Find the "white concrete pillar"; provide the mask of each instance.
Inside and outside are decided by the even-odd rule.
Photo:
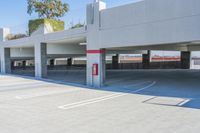
[[[101,25],[100,21],[101,17],[100,15],[100,11],[106,8],[106,4],[105,3],[101,1],[95,0],[94,3],[87,5],[87,46],[87,85],[90,86],[94,87],[99,88],[103,85],[105,78],[105,50],[102,50],[100,43],[101,41],[99,39],[99,30]],[[98,64],[98,75],[94,75],[92,74],[92,70],[93,64]]]
[[[47,75],[47,44],[45,43],[36,43],[34,47],[35,59],[35,77],[40,78],[45,78]]]
[[[6,38],[10,33],[10,29],[8,28],[0,28],[0,43],[2,41],[6,41],[7,39]]]
[[[10,48],[1,48],[1,73],[4,74],[10,74],[11,72],[11,65],[10,52]]]
[[[105,79],[106,71],[105,54],[105,50],[87,50],[87,85],[90,86],[98,88],[102,87],[104,83]],[[97,75],[93,75],[93,66],[94,64],[98,64],[98,73]]]

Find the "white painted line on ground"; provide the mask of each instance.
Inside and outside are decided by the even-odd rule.
[[[148,81],[144,82],[139,82],[135,84],[126,85],[123,87],[129,89],[126,87],[132,87],[145,84],[146,83],[151,83],[153,81]]]
[[[65,110],[74,108],[82,106],[91,104],[100,102],[105,101],[111,99],[112,99],[120,97],[127,95],[128,94],[119,94],[109,97],[104,98],[97,100],[92,100],[87,102],[83,101],[83,103],[72,103],[75,105],[69,105],[71,104],[68,105],[60,106],[57,108],[64,109]]]
[[[137,90],[133,91],[133,93],[136,93],[149,88],[155,85],[156,83],[156,81],[152,81],[154,82],[149,85],[147,85],[147,86]]]
[[[67,107],[80,105],[88,103],[95,101],[98,101],[104,99],[115,97],[119,95],[123,95],[118,93],[117,94],[113,94],[109,95],[96,98],[85,100],[73,103],[68,104],[61,106],[60,106],[57,108],[66,109]]]
[[[64,105],[60,106],[57,107],[60,109],[65,109],[63,110],[71,109],[87,105],[95,103],[97,103],[108,100],[113,99],[124,96],[129,95],[126,93],[122,93],[124,94],[118,93],[117,94],[113,94],[97,98],[89,99],[90,100],[85,100],[77,102]],[[155,81],[149,85],[146,86],[137,90],[133,91],[132,92],[132,93],[136,93],[149,88],[155,85],[156,83]]]
[[[185,99],[185,100],[178,104],[178,106],[182,106],[191,100],[189,99]]]

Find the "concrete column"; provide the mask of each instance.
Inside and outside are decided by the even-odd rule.
[[[72,58],[68,58],[67,61],[67,66],[72,66]]]
[[[15,65],[15,61],[11,61],[11,69],[13,70]]]
[[[88,50],[87,55],[87,85],[90,86],[94,87],[99,88],[102,86],[103,86],[105,80],[106,70],[105,55],[105,51],[103,50]],[[93,69],[93,64],[98,64],[98,75],[93,75],[92,71]]]
[[[6,38],[10,33],[10,29],[8,28],[0,28],[0,43],[2,41],[6,41],[7,39]]]
[[[87,26],[87,67],[87,84],[88,86],[92,86],[98,88],[99,88],[104,85],[103,84],[105,79],[106,62],[105,64],[105,50],[102,50],[101,45],[101,43],[99,31],[101,25],[100,22],[101,17],[100,15],[100,11],[104,9],[106,9],[106,5],[104,2],[96,0],[93,4],[91,4],[87,5],[87,22],[86,20]],[[98,75],[92,75],[92,70],[93,64],[98,64]]]
[[[181,68],[184,69],[190,69],[191,56],[191,52],[189,51],[182,51],[181,54]]]
[[[22,66],[25,71],[26,67],[26,61],[24,61],[26,60],[22,61]]]
[[[55,59],[50,59],[50,67],[53,68],[55,64]]]
[[[10,48],[2,48],[1,51],[1,73],[4,74],[10,74],[11,72],[11,65],[10,52]]]
[[[35,77],[40,78],[45,78],[47,75],[47,44],[45,43],[36,43],[34,47],[35,59]]]
[[[117,54],[116,56],[112,56],[112,69],[119,69],[119,55]]]
[[[148,49],[147,54],[143,54],[142,57],[143,70],[144,69],[149,69],[150,67],[150,62],[151,58],[150,49],[149,51]]]

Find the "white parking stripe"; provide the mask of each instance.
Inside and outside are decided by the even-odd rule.
[[[100,98],[96,100],[85,100],[89,102],[82,101],[84,102],[78,103],[80,102],[74,103],[73,102],[71,106],[71,104],[62,106],[60,106],[57,108],[64,109],[65,110],[74,108],[82,106],[91,104],[100,102],[105,101],[107,100],[116,98],[121,97],[126,95],[128,94],[116,94],[118,95],[109,96],[111,97],[108,96],[104,98]]]
[[[190,101],[192,99],[184,99],[180,104],[179,102],[178,106],[182,106]]]
[[[124,96],[128,95],[127,93],[119,94],[120,93],[115,94],[117,93],[113,94],[97,98],[89,99],[90,100],[85,100],[77,102],[64,105],[60,106],[57,107],[60,109],[65,109],[63,110],[71,109],[87,105],[100,102],[108,100],[113,99]],[[155,81],[149,85],[146,86],[137,90],[133,91],[132,92],[132,93],[136,93],[149,88],[155,85],[156,83]]]

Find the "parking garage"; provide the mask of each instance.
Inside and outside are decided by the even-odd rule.
[[[98,88],[103,86],[111,79],[108,77],[126,79],[127,75],[123,78],[124,70],[135,71],[138,69],[144,69],[149,72],[153,69],[195,69],[199,68],[198,61],[191,60],[192,53],[200,51],[199,22],[198,24],[200,9],[194,5],[198,5],[193,1],[179,1],[175,3],[172,1],[166,1],[158,2],[158,0],[148,0],[106,9],[106,3],[99,1],[87,5],[86,20],[86,24],[83,28],[72,29],[50,33],[47,32],[44,26],[29,37],[14,40],[6,41],[4,37],[9,33],[9,30],[5,28],[1,29],[2,36],[1,49],[1,73],[9,73],[35,76],[37,78],[45,78],[63,81],[78,83]],[[151,52],[156,51],[173,51],[179,52],[179,57],[174,61],[153,62]],[[133,55],[138,54],[139,62],[135,62],[120,60],[118,59],[124,54]],[[116,73],[122,73],[118,76],[109,76]],[[178,4],[181,10],[175,10]],[[171,9],[166,13],[165,8]]]
[[[153,132],[157,133],[164,132],[198,132],[200,128],[199,123],[200,117],[199,113],[200,105],[200,62],[199,58],[200,44],[200,0],[146,0],[138,2],[107,9],[105,3],[97,1],[87,5],[86,25],[81,28],[67,30],[50,33],[40,31],[46,31],[45,26],[37,31],[37,35],[33,35],[29,37],[13,40],[5,40],[5,36],[9,33],[7,28],[0,29],[0,54],[1,64],[0,87],[0,109],[1,119],[0,123],[2,132],[61,132],[65,131],[72,132],[95,132],[99,133],[106,132]]]

